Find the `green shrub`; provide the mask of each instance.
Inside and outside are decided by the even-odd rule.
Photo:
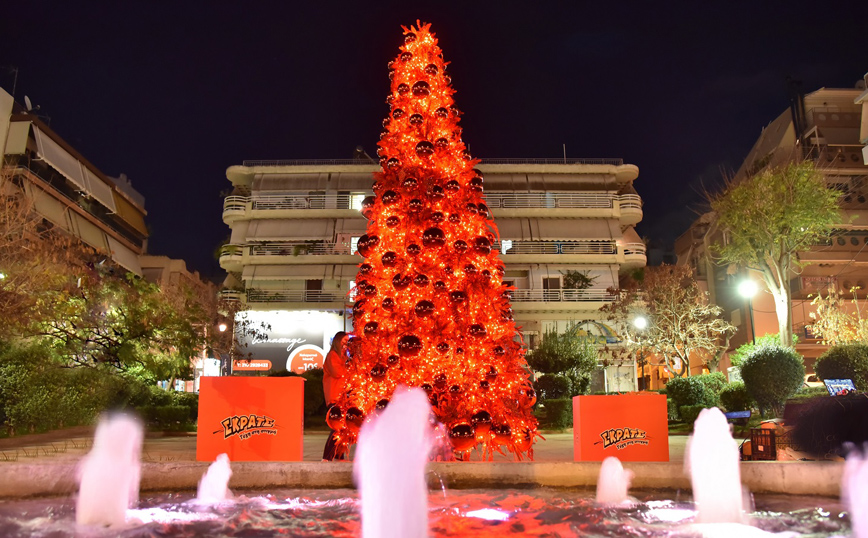
[[[185,407],[188,411],[186,421],[192,423],[196,423],[198,419],[198,408],[199,396],[197,393],[183,392],[174,392],[174,405]]]
[[[803,385],[804,381],[805,370],[802,358],[792,349],[774,345],[767,345],[755,349],[751,354],[744,358],[741,368],[741,374],[747,391],[757,403],[763,413],[768,409],[772,410],[777,417],[781,415],[785,401]]]
[[[539,400],[548,402],[549,401],[567,398],[570,394],[570,384],[568,379],[561,375],[557,374],[546,374],[538,378],[535,383],[535,388]]]
[[[697,376],[677,378],[670,379],[666,385],[667,389],[666,393],[673,401],[680,414],[680,410],[682,406],[692,406],[696,405],[713,406],[715,397],[706,384]]]
[[[672,398],[667,398],[667,417],[668,421],[678,421],[680,418],[680,414],[677,406]]]
[[[679,408],[679,413],[683,422],[690,425],[692,431],[692,426],[702,410],[708,408],[704,405],[686,405]]]
[[[707,387],[711,393],[714,406],[719,405],[719,395],[728,382],[726,376],[721,372],[713,372],[711,373],[694,376]]]
[[[188,431],[192,425],[188,419],[190,411],[188,407],[179,405],[167,405],[163,406],[148,406],[140,409],[144,421],[149,429],[163,431]]]
[[[780,336],[776,333],[774,334],[766,334],[755,339],[755,341],[749,341],[737,348],[730,356],[730,361],[733,366],[741,366],[743,360],[757,349],[766,346],[780,346]],[[798,336],[793,333],[792,340],[793,347],[798,343]]]
[[[807,400],[822,396],[828,396],[829,393],[825,387],[813,387],[803,386],[788,399],[793,400]]]
[[[857,390],[868,393],[868,345],[858,343],[833,346],[818,358],[815,365],[815,370],[819,378],[823,380],[830,379],[852,379]]]
[[[743,382],[732,382],[724,386],[719,395],[721,405],[729,412],[750,410],[753,406],[755,402],[747,390]]]
[[[572,406],[572,399],[565,398],[563,399],[556,399],[546,400],[544,404],[544,417],[541,423],[542,426],[552,429],[564,429],[572,427],[573,423]]]

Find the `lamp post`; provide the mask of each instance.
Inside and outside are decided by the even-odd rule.
[[[752,309],[752,299],[756,294],[758,290],[757,284],[751,279],[745,279],[738,284],[738,291],[739,295],[748,300],[749,314],[752,342],[755,346],[755,330]]]
[[[644,350],[640,348],[639,355],[637,362],[641,365],[642,386],[640,390],[647,390],[645,379],[645,359]],[[648,319],[641,315],[636,317],[633,321],[633,325],[640,331],[644,331],[648,325]]]

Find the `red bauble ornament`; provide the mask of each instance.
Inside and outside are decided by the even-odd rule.
[[[440,292],[446,291],[447,290],[447,286],[445,282],[441,281],[436,281],[433,286],[435,290],[435,291]]]
[[[432,213],[429,216],[429,220],[434,223],[437,224],[443,222],[445,219],[445,215],[441,212],[437,211]]]
[[[474,239],[474,250],[477,254],[484,255],[488,255],[491,251],[491,243],[488,238],[479,236]]]
[[[378,290],[375,285],[369,284],[365,286],[364,291],[364,295],[367,297],[373,297],[377,295],[378,291]]]
[[[418,184],[418,180],[414,177],[406,177],[402,183],[402,185],[405,189],[410,190],[414,189],[416,188]]]
[[[449,116],[449,112],[446,108],[442,107],[439,108],[435,110],[435,115],[439,118],[446,118]]]
[[[455,450],[461,452],[469,450],[475,446],[476,440],[475,434],[472,426],[468,423],[458,423],[450,428],[449,436]]]
[[[381,259],[382,264],[387,267],[392,267],[396,265],[398,258],[397,253],[390,251],[385,253],[384,253]]]
[[[346,412],[346,427],[354,433],[358,433],[360,429],[364,422],[364,414],[361,410],[356,407],[350,407]]]
[[[339,406],[335,405],[331,405],[327,410],[326,421],[330,429],[337,431],[341,430],[345,426],[344,415]]]
[[[403,109],[397,108],[392,111],[392,117],[397,120],[403,117],[404,113]]]
[[[386,223],[387,227],[393,228],[397,226],[400,222],[400,218],[396,216],[390,216],[386,219]]]
[[[473,203],[467,203],[465,207],[465,210],[470,214],[478,214],[478,207]]]
[[[422,250],[420,246],[415,244],[412,244],[407,246],[406,250],[408,254],[409,255],[414,257],[420,255],[421,251]]]
[[[399,95],[403,95],[407,94],[410,90],[410,86],[405,83],[402,83],[397,86],[397,92]]]
[[[424,81],[418,81],[413,84],[412,88],[412,92],[415,97],[427,97],[430,93],[430,86],[428,82]]]
[[[510,442],[512,436],[512,432],[511,427],[507,424],[498,424],[492,426],[492,430],[494,434],[494,439],[500,444],[506,444]]]
[[[451,291],[450,294],[450,299],[452,303],[459,304],[466,302],[467,297],[466,293],[462,291]]]
[[[410,357],[418,355],[423,346],[421,341],[416,335],[406,335],[401,337],[398,343],[398,350],[400,355],[406,357]]]
[[[486,379],[490,382],[492,382],[497,379],[498,374],[497,370],[493,365],[489,365],[487,369],[486,375]]]
[[[453,248],[457,253],[462,254],[466,252],[469,248],[469,245],[463,240],[459,239],[453,243]]]
[[[426,317],[432,314],[435,310],[435,306],[433,302],[426,300],[422,300],[417,303],[414,308],[415,314],[419,317]]]
[[[459,214],[457,213],[451,213],[448,218],[448,221],[453,224],[457,224],[460,223],[461,219]]]
[[[460,183],[456,180],[452,180],[447,181],[444,187],[447,191],[453,192],[457,192],[460,188]]]
[[[424,117],[420,114],[412,114],[409,118],[409,123],[412,125],[421,125],[424,121]]]
[[[491,430],[492,418],[489,412],[484,410],[478,410],[471,417],[471,423],[477,435],[485,435]]]
[[[370,375],[372,379],[378,380],[382,380],[386,376],[388,369],[387,365],[381,364],[376,364],[370,371]]]
[[[419,199],[414,198],[408,203],[407,212],[413,214],[417,214],[422,211],[424,207],[424,203]]]
[[[429,283],[429,278],[425,275],[421,274],[417,274],[413,280],[413,283],[417,286],[422,287],[426,287]]]
[[[372,269],[372,265],[365,263],[364,263],[359,266],[359,274],[364,275],[366,275],[370,273]]]
[[[441,353],[445,353],[449,350],[450,346],[447,342],[439,342],[436,347],[437,351]]]
[[[376,403],[375,408],[377,411],[381,411],[385,409],[391,401],[388,399],[381,399]]]
[[[356,317],[360,316],[364,312],[366,300],[364,299],[360,299],[355,302],[353,306],[353,316]]]
[[[394,366],[398,364],[400,360],[398,356],[396,355],[389,355],[387,358],[387,364],[390,366]]]
[[[432,200],[436,201],[441,200],[446,196],[443,188],[439,186],[435,185],[431,189],[430,195]]]
[[[435,375],[434,380],[434,389],[438,391],[444,391],[447,387],[447,376],[442,373]]]
[[[428,64],[424,69],[425,73],[432,76],[437,74],[438,72],[438,67],[434,64]]]
[[[394,299],[390,298],[385,298],[382,302],[381,304],[384,309],[388,310],[392,310],[394,307]]]
[[[474,192],[481,193],[483,190],[483,181],[481,177],[477,177],[472,179],[469,183],[470,190]]]
[[[444,246],[446,241],[446,236],[442,229],[436,227],[432,227],[427,229],[423,232],[422,245],[428,248],[438,248]]]
[[[535,390],[531,387],[526,387],[521,390],[519,400],[520,404],[525,407],[532,407],[536,403],[537,399]]]
[[[408,275],[404,276],[400,274],[396,274],[392,279],[392,283],[394,288],[399,291],[406,289],[412,282],[414,280]]]
[[[369,336],[376,334],[379,324],[373,321],[365,324],[364,329],[364,335]]]
[[[448,139],[444,138],[439,138],[435,140],[434,144],[436,148],[441,149],[448,147],[449,143]]]
[[[390,206],[400,201],[400,194],[393,190],[387,190],[382,194],[381,199],[385,206]]]

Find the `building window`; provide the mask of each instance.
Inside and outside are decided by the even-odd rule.
[[[557,290],[561,289],[561,281],[560,277],[548,277],[543,279],[543,290]]]
[[[365,193],[361,193],[355,192],[350,195],[350,208],[356,210],[362,210],[362,203],[366,196]]]

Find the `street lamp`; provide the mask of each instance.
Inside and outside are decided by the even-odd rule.
[[[751,332],[752,342],[755,346],[755,330],[752,309],[752,299],[756,294],[758,290],[757,284],[752,279],[745,279],[738,284],[738,291],[739,295],[748,300],[750,325],[751,325]]]
[[[640,349],[639,354],[638,361],[641,366],[642,372],[641,371],[642,379],[642,386],[640,390],[647,390],[645,379],[645,366],[646,362],[644,356],[644,350]],[[648,327],[648,320],[644,316],[640,315],[633,319],[633,324],[638,330],[643,331]]]
[[[218,330],[221,332],[225,332],[227,330],[227,326],[226,323],[220,323],[218,326]]]

